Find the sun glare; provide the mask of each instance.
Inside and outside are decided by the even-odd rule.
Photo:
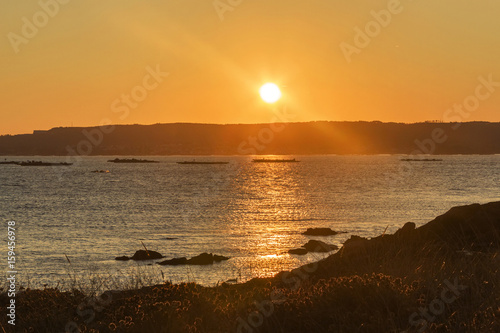
[[[272,83],[265,83],[260,89],[260,95],[263,100],[267,103],[274,103],[278,101],[281,97],[282,96],[281,92],[279,88],[276,84]]]

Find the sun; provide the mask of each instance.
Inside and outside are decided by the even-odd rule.
[[[267,103],[274,103],[278,101],[281,97],[282,96],[281,92],[279,88],[276,84],[272,83],[266,83],[259,90],[261,98]]]

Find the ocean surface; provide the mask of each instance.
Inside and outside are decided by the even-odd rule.
[[[265,277],[323,258],[329,254],[288,255],[285,251],[303,245],[310,239],[320,239],[340,246],[352,234],[371,238],[385,232],[392,233],[408,221],[424,224],[454,206],[500,200],[500,156],[440,156],[441,162],[401,162],[402,155],[388,156],[295,156],[301,163],[252,163],[251,157],[135,157],[159,160],[159,164],[116,164],[107,162],[111,157],[85,157],[70,167],[25,167],[14,165],[0,165],[0,215],[4,228],[4,248],[7,248],[7,221],[14,220],[16,224],[16,267],[23,286],[38,287],[43,285],[65,287],[76,281],[80,284],[101,284],[101,288],[119,288],[135,284],[150,284],[168,280],[173,282],[192,281],[206,285],[214,285],[230,279],[247,280],[254,277]],[[150,250],[158,251],[168,258],[190,257],[206,252],[228,256],[230,260],[209,266],[161,266],[143,262],[123,262],[114,260],[115,256],[131,255],[143,248],[143,244]],[[347,233],[326,237],[310,237],[300,234],[310,227],[327,227]],[[175,162],[194,159],[201,161],[229,161],[228,165],[180,165]],[[64,157],[2,157],[8,160],[66,161]],[[6,249],[2,254],[6,269]],[[91,173],[103,169],[110,173]]]

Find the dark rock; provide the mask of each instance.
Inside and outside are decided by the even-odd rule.
[[[182,257],[180,258],[175,258],[168,260],[163,261],[158,263],[160,265],[170,265],[174,266],[179,265],[184,265],[188,263],[188,261],[186,257]]]
[[[228,260],[231,258],[229,257],[228,257],[217,255],[213,255],[214,261],[217,262]]]
[[[387,234],[369,239],[357,236],[353,236],[345,242],[340,251],[319,262],[314,275],[318,278],[328,278],[337,273],[341,267],[355,267],[358,275],[361,271],[365,274],[376,271],[383,267],[389,267],[403,270],[408,273],[401,274],[412,274],[417,271],[423,271],[422,267],[435,270],[435,264],[446,261],[451,262],[458,260],[462,264],[464,253],[494,253],[500,249],[500,201],[482,205],[476,204],[452,208],[451,210],[422,226],[415,228],[413,223],[408,223],[394,234]],[[299,267],[291,272],[300,272],[304,267]]]
[[[116,257],[115,260],[122,261],[127,261],[131,259],[127,256],[119,256],[121,257]]]
[[[446,213],[438,217],[426,224],[418,228],[415,233],[417,238],[438,243],[443,243],[452,248],[459,250],[465,249],[483,251],[489,248],[500,248],[500,202],[494,202],[482,205],[476,204],[465,206],[454,207]]]
[[[340,232],[337,232],[333,230],[330,228],[308,228],[307,231],[306,231],[302,233],[303,235],[318,236],[325,236],[336,235]]]
[[[204,253],[201,254],[190,259],[186,259],[186,257],[175,258],[158,263],[158,264],[163,265],[209,265],[215,262],[220,262],[231,258],[223,256]]]
[[[214,260],[214,258],[212,254],[204,253],[201,254],[192,258],[188,260],[188,264],[193,265],[206,265],[213,264]]]
[[[335,250],[339,249],[338,248],[337,246],[332,244],[328,244],[324,242],[316,240],[310,240],[309,242],[302,246],[310,252],[329,252]]]
[[[192,258],[188,260],[187,264],[192,265],[207,265],[212,264],[215,262],[219,262],[223,260],[227,260],[230,258],[221,256],[214,256],[211,252],[210,254],[206,253],[203,253],[199,255]]]
[[[298,248],[294,249],[291,249],[287,252],[290,254],[300,255],[304,255],[308,253],[309,251],[307,249],[303,248]]]
[[[141,261],[142,260],[147,260],[160,259],[164,257],[164,256],[159,253],[155,251],[147,250],[149,251],[143,250],[139,250],[135,252],[135,254],[130,258],[133,260]]]
[[[407,222],[402,228],[396,231],[394,235],[398,237],[407,237],[411,235],[415,229],[416,228],[416,224],[412,222]]]
[[[369,247],[373,247],[377,240],[373,238],[371,241],[366,238],[354,235],[352,235],[349,239],[345,241],[341,250],[344,256],[347,254],[360,256],[361,255],[365,255],[369,253]],[[385,239],[393,236],[391,235],[385,235]]]

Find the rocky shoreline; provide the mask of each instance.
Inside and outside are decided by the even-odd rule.
[[[215,287],[205,287],[192,283],[174,285],[169,283],[132,290],[115,291],[89,298],[77,290],[64,292],[54,289],[24,291],[17,296],[19,318],[16,328],[19,332],[285,332],[500,332],[500,202],[456,207],[417,229],[413,223],[408,223],[392,235],[386,234],[370,239],[354,236],[347,240],[339,251],[320,261],[265,279],[254,279],[245,283],[232,285],[224,283]],[[4,293],[0,297],[0,306],[7,306],[8,298]],[[6,316],[0,319],[1,325],[7,329]]]

